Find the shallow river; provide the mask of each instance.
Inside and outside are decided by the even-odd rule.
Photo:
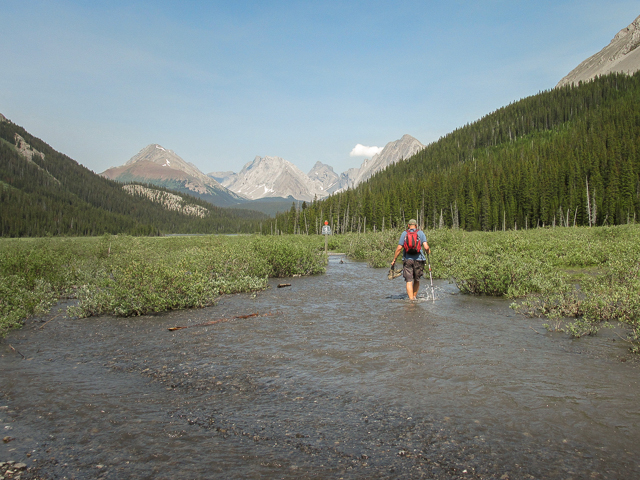
[[[0,460],[23,461],[45,478],[491,478],[640,478],[640,365],[611,329],[602,331],[596,337],[571,340],[565,335],[546,333],[540,320],[523,318],[509,309],[509,300],[459,295],[455,286],[437,281],[435,302],[426,297],[428,281],[422,283],[419,302],[406,301],[403,279],[386,280],[386,271],[332,256],[325,276],[272,280],[270,289],[257,294],[226,296],[215,307],[127,319],[104,317],[79,320],[65,318],[62,310],[32,321],[0,342],[0,429],[12,441],[0,444]],[[207,326],[195,325],[218,319],[226,320]],[[190,325],[187,329],[168,331],[169,327]],[[275,288],[281,282],[293,284],[286,288]],[[254,313],[260,316],[232,318]]]

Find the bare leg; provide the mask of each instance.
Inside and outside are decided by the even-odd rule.
[[[406,288],[409,300],[411,300],[414,298],[413,289],[413,282],[411,281],[407,281],[406,284]]]
[[[410,281],[406,282],[406,288],[409,300],[414,300],[417,298],[417,294],[419,286],[419,281],[415,280],[412,282]]]

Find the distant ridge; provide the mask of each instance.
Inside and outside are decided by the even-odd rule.
[[[632,74],[640,69],[640,34],[640,16],[638,16],[629,26],[618,32],[607,46],[581,63],[559,82],[556,87],[592,80],[594,77],[616,72]]]
[[[334,172],[333,167],[330,166],[319,161],[317,161],[313,168],[309,171],[308,176],[311,180],[320,182],[323,190],[327,193],[332,193],[341,187],[340,182],[340,176]]]
[[[98,235],[105,234],[158,235],[164,233],[254,233],[266,215],[253,211],[224,209],[188,194],[169,192],[161,187],[147,185],[135,185],[125,186],[96,174],[29,133],[0,114],[0,220],[0,237],[32,237],[48,235]]]

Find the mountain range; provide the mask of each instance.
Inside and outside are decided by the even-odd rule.
[[[426,147],[411,135],[404,135],[401,139],[388,143],[381,152],[366,160],[357,168],[352,168],[339,174],[329,165],[318,161],[307,174],[290,162],[278,156],[257,156],[237,173],[231,171],[203,173],[192,164],[186,162],[173,152],[158,145],[149,145],[121,167],[110,168],[101,175],[122,182],[145,182],[196,195],[218,206],[236,206],[241,205],[245,208],[253,208],[247,202],[272,198],[310,201],[314,199],[322,199],[332,194],[356,187],[381,171],[403,159],[408,159]],[[575,84],[592,80],[599,76],[614,72],[632,74],[640,69],[640,15],[628,26],[618,32],[607,46],[582,62],[561,80],[556,87]],[[287,200],[277,205],[279,210],[286,210]]]
[[[327,220],[333,232],[342,233],[405,227],[408,218],[416,218],[422,229],[450,228],[471,231],[515,230],[540,227],[607,226],[636,223],[640,215],[640,197],[638,193],[640,174],[640,116],[637,106],[640,95],[640,71],[631,76],[621,73],[612,73],[578,85],[554,89],[521,99],[453,132],[432,143],[412,157],[380,172],[367,182],[333,195],[299,210],[291,209],[262,224],[262,233],[320,233],[320,226]]]
[[[635,224],[640,215],[640,197],[638,193],[640,174],[640,118],[637,107],[640,89],[640,16],[619,32],[607,46],[581,63],[559,82],[556,88],[514,102],[452,132],[429,145],[407,160],[381,172],[364,185],[342,191],[298,211],[292,209],[263,224],[263,233],[320,233],[320,226],[327,220],[332,231],[340,233],[404,227],[408,218],[415,217],[423,228],[444,228],[490,231],[541,227],[600,226]]]
[[[291,162],[276,156],[257,156],[237,173],[230,171],[204,174],[192,163],[187,162],[173,151],[156,144],[148,145],[123,165],[110,168],[100,174],[104,177],[124,183],[137,182],[155,185],[196,196],[218,206],[239,206],[259,209],[263,202],[255,203],[250,201],[272,198],[289,200],[280,204],[280,210],[289,208],[291,200],[310,201],[324,198],[333,193],[353,187],[369,179],[372,175],[401,160],[411,157],[425,146],[410,135],[404,135],[401,139],[388,143],[381,152],[369,159],[365,159],[359,168],[352,168],[340,174],[335,173],[333,167],[318,161],[307,175]]]
[[[363,161],[359,168],[352,168],[339,174],[329,165],[318,161],[306,175],[292,163],[278,156],[257,156],[237,173],[232,171],[212,172],[206,175],[192,164],[185,161],[172,151],[156,144],[147,146],[123,165],[109,169],[100,175],[122,182],[144,182],[195,195],[217,206],[242,206],[246,208],[259,208],[259,203],[252,206],[251,201],[266,199],[282,199],[278,209],[285,209],[289,199],[308,201],[325,198],[331,194],[355,187],[371,178],[375,174],[400,161],[411,157],[426,147],[410,135],[404,135],[401,139],[388,143],[381,152]],[[628,26],[618,32],[607,46],[581,63],[558,83],[557,87],[584,82],[612,72],[635,73],[640,67],[640,15]]]
[[[293,164],[279,157],[271,156],[260,157],[256,156],[252,162],[247,163],[239,173],[229,175],[222,185],[239,195],[243,195],[247,199],[254,200],[267,197],[291,197],[297,200],[304,200],[309,201],[316,197],[321,198],[327,195],[320,181],[311,179]]]
[[[374,175],[401,160],[409,158],[426,147],[410,135],[404,135],[401,139],[388,143],[380,153],[365,161],[357,168],[352,168],[339,174],[329,165],[318,161],[310,171],[306,174],[293,164],[277,156],[257,156],[237,173],[232,171],[203,173],[192,164],[186,162],[172,151],[155,144],[149,145],[122,166],[112,168],[102,173],[105,177],[122,182],[144,182],[195,195],[219,206],[238,206],[248,201],[269,198],[304,200],[322,199],[331,194],[354,188]],[[640,15],[631,24],[619,31],[603,49],[586,59],[559,81],[556,88],[588,81],[600,76],[615,72],[630,74],[640,70]],[[284,209],[287,202],[283,202],[278,209]]]
[[[401,139],[388,143],[381,152],[373,156],[371,160],[365,159],[359,168],[352,168],[338,175],[331,166],[318,161],[307,175],[291,163],[279,157],[257,157],[251,162],[247,163],[239,173],[227,172],[212,172],[207,174],[233,192],[251,199],[270,197],[292,197],[298,200],[311,200],[315,198],[321,199],[333,193],[352,188],[367,180],[374,174],[403,159],[409,158],[424,148],[423,144],[410,135],[404,135]]]

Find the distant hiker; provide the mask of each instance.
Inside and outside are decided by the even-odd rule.
[[[430,250],[425,233],[418,228],[416,219],[411,219],[408,223],[408,229],[401,234],[391,265],[392,269],[400,252],[404,250],[403,257],[403,276],[405,280],[407,293],[410,300],[416,300],[419,287],[419,280],[423,273],[426,260],[425,252],[430,255]]]

